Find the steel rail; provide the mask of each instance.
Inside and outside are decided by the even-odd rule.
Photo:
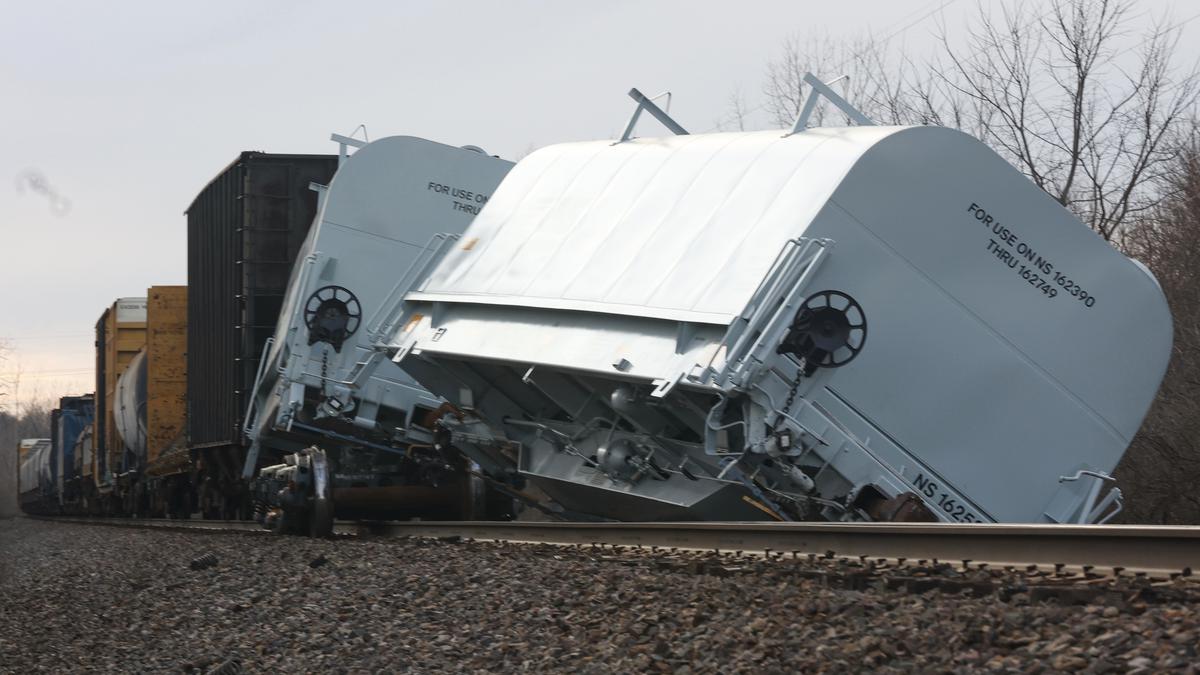
[[[706,550],[789,553],[897,559],[985,563],[1000,565],[1061,565],[1073,567],[1118,568],[1166,574],[1200,569],[1200,527],[1097,525],[921,524],[738,522],[643,523],[488,522],[414,522],[364,523],[354,526],[359,533],[390,536],[448,537],[574,545],[600,544]]]
[[[1116,568],[1162,575],[1200,569],[1200,526],[950,524],[745,522],[581,523],[577,522],[409,521],[367,522],[337,521],[334,526],[335,536],[457,538],[481,540],[576,545],[595,544],[705,550],[812,554],[851,558],[861,557],[992,564]],[[58,522],[197,531],[268,533],[259,524],[249,521],[44,517],[34,518]]]
[[[104,517],[54,516],[25,514],[23,517],[35,520],[51,522],[145,529],[181,530],[220,533],[239,532],[271,534],[255,521],[229,521],[225,520],[144,518]]]

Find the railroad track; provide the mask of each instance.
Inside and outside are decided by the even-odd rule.
[[[25,514],[25,518],[39,521],[100,526],[148,529],[181,530],[220,533],[241,532],[266,535],[271,534],[258,523],[253,521],[234,521],[197,519],[183,520],[159,518],[148,519],[142,518],[112,518],[32,515]]]
[[[449,538],[570,545],[593,545],[777,554],[920,561],[936,560],[958,564],[1030,565],[1141,572],[1155,576],[1188,575],[1200,566],[1200,527],[1154,526],[1011,525],[989,524],[955,525],[846,523],[740,523],[718,522],[682,523],[469,522],[336,522],[335,536]],[[216,532],[268,533],[255,522],[241,521],[134,519],[46,518],[51,521],[116,526]]]

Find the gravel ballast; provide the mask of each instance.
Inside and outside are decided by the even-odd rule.
[[[947,565],[863,566],[854,561],[760,558],[473,542],[412,540],[332,541],[247,535],[145,530],[18,520],[0,520],[0,670],[7,672],[123,671],[128,672],[329,672],[666,672],[1080,672],[1196,672],[1200,634],[1200,585],[1187,576],[1156,584],[1144,579],[1083,579],[1067,585],[1046,572],[958,572]]]

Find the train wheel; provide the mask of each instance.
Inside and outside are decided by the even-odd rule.
[[[287,515],[284,511],[280,510],[276,515],[271,525],[271,532],[275,534],[287,534],[289,524]]]
[[[308,533],[311,538],[328,538],[333,536],[333,508],[329,498],[314,499],[312,503],[312,509],[308,519]]]
[[[333,533],[334,508],[330,478],[333,472],[333,463],[324,450],[314,447],[310,451],[313,472],[312,493],[309,512],[307,515],[309,536],[316,538],[324,538],[331,537]]]

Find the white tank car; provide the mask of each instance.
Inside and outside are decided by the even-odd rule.
[[[20,450],[17,487],[19,506],[28,513],[40,513],[57,506],[57,497],[54,493],[55,485],[53,447],[50,439],[21,439],[19,443]]]
[[[345,456],[342,468],[355,476],[346,483],[363,486],[390,481],[386,467],[399,464],[409,454],[406,428],[421,409],[433,410],[442,403],[373,349],[365,325],[396,289],[396,280],[428,258],[430,242],[448,233],[462,233],[513,165],[472,146],[456,147],[414,137],[397,136],[365,144],[343,161],[328,187],[321,189],[317,216],[298,255],[273,339],[266,344],[245,429],[252,443],[245,469],[248,478],[263,447],[290,453],[313,445],[323,450],[345,447],[368,450],[355,465]],[[268,474],[279,475],[285,485],[296,464],[275,466]],[[351,382],[365,368],[370,369],[370,376]],[[334,488],[334,479],[321,472]]]
[[[470,228],[406,297],[390,327],[386,348],[420,383],[458,408],[441,420],[440,443],[457,447],[494,474],[529,479],[570,511],[614,519],[722,519],[936,520],[964,522],[1098,522],[1121,508],[1118,490],[1101,491],[1151,404],[1168,362],[1173,326],[1162,292],[1145,268],[1120,254],[984,144],[947,128],[861,126],[784,132],[726,133],[556,145],[533,153],[518,164]]]
[[[124,446],[117,472],[145,471],[147,455],[147,352],[144,347],[134,356],[118,379],[115,392],[113,424]]]

